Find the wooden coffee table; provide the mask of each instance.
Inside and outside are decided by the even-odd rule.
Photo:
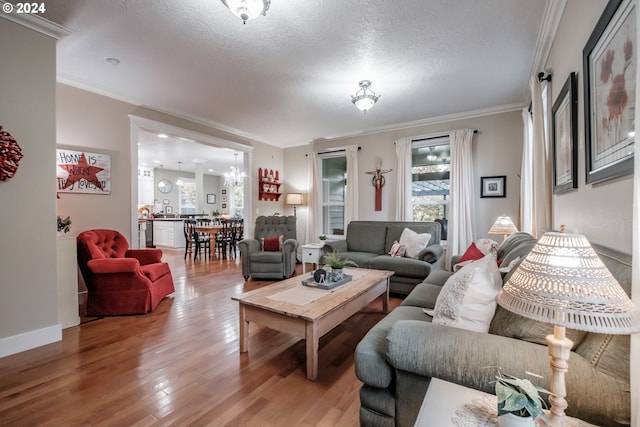
[[[248,352],[249,330],[249,322],[258,323],[273,329],[293,335],[306,340],[306,352],[307,378],[314,381],[318,375],[318,358],[319,338],[327,333],[380,296],[382,296],[382,311],[388,313],[389,281],[393,271],[350,268],[345,270],[345,274],[353,276],[351,281],[330,290],[323,290],[302,285],[302,280],[308,278],[308,275],[297,276],[265,287],[244,293],[231,299],[239,301],[240,341],[240,353]]]

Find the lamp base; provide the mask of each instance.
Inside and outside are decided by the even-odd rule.
[[[550,390],[553,394],[549,396],[549,402],[551,406],[549,416],[551,427],[566,427],[575,426],[572,422],[568,420],[564,412],[568,405],[566,399],[565,373],[568,372],[568,362],[573,342],[566,337],[566,327],[554,325],[554,334],[546,337],[550,358],[551,356],[550,364],[552,371],[552,377],[550,386]]]

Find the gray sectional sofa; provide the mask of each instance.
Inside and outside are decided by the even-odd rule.
[[[394,222],[372,221],[353,221],[348,224],[346,236],[346,240],[335,241],[326,243],[323,248],[324,252],[338,251],[342,257],[347,258],[356,263],[359,267],[395,271],[390,280],[390,292],[408,295],[415,286],[423,281],[434,269],[438,269],[439,261],[445,250],[440,246],[441,226],[436,222]],[[399,241],[401,235],[406,227],[420,234],[428,233],[432,236],[427,247],[419,253],[417,259],[405,257],[392,257],[388,254],[394,241]]]
[[[434,377],[493,394],[495,370],[485,368],[489,366],[501,366],[507,374],[522,375],[525,370],[543,375],[546,380],[538,384],[548,389],[551,372],[545,336],[553,332],[552,326],[518,316],[498,306],[488,334],[470,331],[431,323],[431,318],[423,312],[423,308],[434,308],[437,297],[450,273],[443,270],[436,270],[412,291],[402,303],[370,330],[357,346],[355,358],[356,374],[363,383],[361,390],[360,425],[366,427],[413,426],[430,381]],[[630,424],[630,336],[612,336],[568,330],[568,336],[574,343],[569,362],[569,371],[566,378],[568,407],[567,414],[600,426],[625,426]],[[617,251],[594,244],[593,248],[629,295],[631,287],[631,256]],[[506,265],[519,256],[522,260],[537,241],[527,233],[515,233],[499,246],[498,257]],[[510,272],[502,279],[507,281]]]

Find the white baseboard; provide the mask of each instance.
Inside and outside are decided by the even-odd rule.
[[[55,342],[62,341],[62,327],[59,323],[52,326],[0,339],[0,358]]]

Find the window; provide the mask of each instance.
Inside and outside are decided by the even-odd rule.
[[[242,180],[239,185],[233,187],[230,193],[230,202],[229,204],[231,208],[230,211],[231,215],[235,217],[244,217],[244,205],[243,201],[244,191],[244,181]]]
[[[323,234],[330,236],[335,236],[344,235],[345,224],[344,224],[346,181],[346,167],[347,163],[345,154],[341,151],[340,153],[324,154],[319,157],[322,187],[322,226]]]
[[[424,141],[417,141],[412,144],[412,195],[413,221],[433,221],[438,218],[448,218],[450,186],[450,146],[448,136]]]
[[[195,180],[188,178],[180,178],[183,184],[179,186],[179,214],[196,214],[196,191]]]

